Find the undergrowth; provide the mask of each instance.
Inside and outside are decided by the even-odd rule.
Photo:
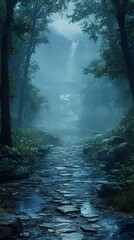
[[[44,144],[43,139],[43,137],[39,134],[37,130],[29,128],[14,128],[13,131],[13,146],[25,157],[31,160],[36,160],[36,158],[33,150],[39,146]]]
[[[118,210],[128,212],[134,212],[134,190],[132,189],[133,190],[125,191],[123,192],[118,195],[112,197],[108,199],[108,202],[113,205],[116,210]]]
[[[98,164],[102,163],[102,159],[101,157],[101,162],[98,156],[98,153],[102,151],[109,150],[113,146],[109,146],[108,143],[109,139],[113,136],[117,136],[122,137],[124,138],[129,147],[129,153],[125,161],[117,166],[114,166],[113,172],[115,173],[115,178],[119,179],[118,180],[127,184],[129,184],[130,188],[130,190],[126,192],[127,191],[123,191],[120,195],[113,196],[107,199],[109,203],[115,207],[117,209],[123,211],[134,212],[134,160],[134,109],[131,109],[126,115],[123,119],[119,127],[110,132],[103,135],[89,140],[87,143],[92,146],[90,153],[90,155],[94,160],[98,162]]]

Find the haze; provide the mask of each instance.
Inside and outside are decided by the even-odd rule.
[[[99,54],[100,41],[94,42],[89,40],[88,34],[83,35],[79,23],[71,24],[65,14],[72,13],[73,6],[70,4],[69,11],[61,15],[57,14],[53,15],[53,22],[49,28],[49,44],[39,46],[36,52],[33,56],[33,60],[38,62],[40,68],[35,77],[33,83],[39,87],[42,95],[47,97],[48,101],[48,109],[44,108],[34,123],[39,126],[37,127],[46,128],[50,131],[63,134],[63,133],[72,133],[72,129],[75,132],[88,131],[92,133],[106,131],[116,126],[119,122],[122,115],[122,107],[116,108],[113,106],[98,106],[99,96],[95,98],[96,84],[99,84],[100,78],[98,81],[92,74],[86,75],[83,74],[83,68],[92,60],[97,58]],[[83,92],[88,83],[90,85],[89,100],[94,98],[93,106],[88,108],[82,104],[83,98]],[[109,82],[107,83],[107,79],[103,79],[104,85],[107,85],[106,91],[110,89],[112,95],[114,94],[113,99],[117,92],[113,84]]]

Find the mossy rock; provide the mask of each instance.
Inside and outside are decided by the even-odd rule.
[[[22,231],[23,229],[22,224],[19,218],[18,219],[15,215],[4,213],[5,212],[0,212],[0,240],[9,239],[10,239],[14,236],[18,236]]]

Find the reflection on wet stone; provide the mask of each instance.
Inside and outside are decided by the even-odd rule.
[[[58,207],[57,210],[58,211],[64,214],[74,213],[79,212],[79,209],[71,205],[66,205],[63,207]]]
[[[30,179],[28,183],[24,185],[22,183],[22,195],[17,197],[16,198],[20,206],[18,216],[20,215],[23,222],[24,228],[23,238],[28,238],[25,233],[30,233],[29,239],[46,240],[112,240],[113,234],[115,234],[118,230],[115,218],[108,215],[104,216],[103,211],[107,210],[103,208],[99,209],[96,200],[95,189],[105,180],[103,175],[103,181],[102,176],[98,177],[97,169],[94,169],[91,163],[84,159],[82,154],[80,155],[82,147],[75,145],[70,147],[70,138],[66,143],[65,147],[57,147],[51,151],[44,161],[43,165],[34,176]]]
[[[83,240],[84,235],[80,233],[72,233],[70,234],[65,234],[62,239],[63,240]]]

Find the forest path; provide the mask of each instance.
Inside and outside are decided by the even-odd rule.
[[[23,239],[50,240],[89,240],[102,240],[119,239],[114,237],[114,235],[118,230],[117,222],[122,219],[120,214],[116,215],[112,210],[108,209],[102,204],[100,204],[97,194],[97,189],[102,182],[105,181],[104,174],[90,159],[83,156],[82,151],[82,146],[76,138],[72,139],[71,137],[65,139],[64,146],[55,147],[41,162],[38,167],[38,170],[27,180],[19,182],[9,183],[8,187],[12,192],[12,199],[14,202],[15,210],[21,218],[24,226],[24,232],[22,235]]]

